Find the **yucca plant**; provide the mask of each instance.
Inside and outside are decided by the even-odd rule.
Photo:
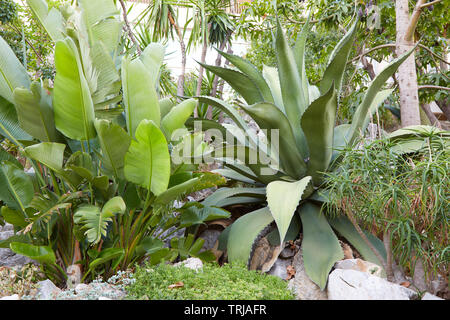
[[[344,217],[329,219],[320,211],[327,198],[320,191],[324,185],[324,173],[335,170],[339,163],[338,148],[351,146],[364,131],[377,107],[392,93],[393,89],[382,89],[385,83],[412,51],[400,56],[383,69],[369,85],[362,102],[355,111],[352,123],[336,126],[336,115],[344,72],[358,25],[357,19],[336,46],[330,57],[322,79],[316,86],[310,84],[306,76],[304,55],[309,26],[307,22],[299,34],[294,47],[290,47],[278,21],[274,41],[279,69],[264,66],[262,73],[244,58],[220,52],[237,69],[230,69],[207,65],[203,66],[223,79],[247,102],[239,107],[256,122],[260,129],[278,129],[278,146],[273,147],[274,137],[268,134],[262,138],[250,130],[248,125],[234,107],[218,99],[204,96],[198,97],[199,101],[213,106],[221,110],[235,122],[234,126],[202,121],[203,129],[217,129],[224,135],[228,133],[235,137],[235,143],[224,143],[209,153],[212,158],[223,163],[225,168],[216,171],[231,179],[242,181],[253,186],[242,188],[221,188],[202,202],[206,205],[223,206],[241,203],[260,202],[264,207],[247,214],[238,219],[226,230],[221,239],[226,245],[229,260],[249,261],[254,243],[261,231],[274,221],[277,227],[280,243],[288,239],[286,234],[297,236],[301,227],[303,231],[302,246],[306,272],[321,289],[325,288],[329,272],[335,262],[343,258],[343,252],[334,230],[344,237],[368,260],[384,266],[385,253],[382,241],[367,233],[370,245],[363,240],[349,220]],[[228,151],[234,152],[234,159],[228,156]],[[238,135],[239,129],[245,132],[246,136]],[[265,175],[262,170],[275,173]],[[245,157],[237,157],[240,151]],[[252,158],[258,161],[251,163]],[[279,162],[275,161],[278,154]]]
[[[158,78],[164,55],[164,49],[161,45],[153,43],[146,47],[141,56],[134,59],[127,55],[119,57],[118,50],[121,22],[113,0],[90,1],[82,0],[80,6],[66,7],[63,13],[55,9],[48,11],[45,0],[28,0],[29,4],[55,42],[56,75],[53,89],[44,86],[42,82],[33,82],[8,45],[0,37],[0,135],[17,146],[21,157],[26,159],[34,167],[34,174],[25,173],[22,164],[1,148],[0,189],[1,219],[14,225],[19,234],[0,243],[1,247],[9,247],[14,251],[39,261],[50,278],[60,283],[66,278],[66,267],[79,263],[84,269],[84,276],[93,277],[97,274],[110,274],[150,255],[151,263],[193,255],[209,260],[214,258],[210,252],[200,253],[202,240],[195,241],[192,235],[172,240],[172,249],[164,248],[161,234],[170,228],[177,230],[216,217],[227,217],[230,213],[218,208],[209,208],[197,203],[195,207],[182,208],[177,216],[167,212],[175,200],[180,200],[185,194],[224,183],[224,178],[217,174],[195,172],[196,167],[172,163],[170,150],[182,148],[183,144],[171,140],[173,131],[182,128],[198,103],[192,98],[175,105],[168,99],[159,100],[157,92]]]

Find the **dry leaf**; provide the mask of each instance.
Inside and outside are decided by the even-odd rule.
[[[286,280],[289,280],[294,277],[296,273],[295,268],[291,265],[290,265],[286,267],[287,272],[288,276],[287,276]]]
[[[179,288],[184,286],[184,283],[181,281],[180,281],[176,283],[168,286],[169,289]]]
[[[407,288],[412,284],[410,282],[406,281],[402,282],[401,281],[400,285],[406,287]]]

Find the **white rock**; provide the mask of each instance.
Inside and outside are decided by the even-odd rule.
[[[75,286],[75,290],[77,293],[85,291],[90,289],[90,286],[86,284],[82,283],[80,283]]]
[[[5,296],[1,298],[0,299],[1,300],[20,300],[19,295],[17,294],[16,294],[9,296]]]
[[[422,298],[421,300],[445,300],[443,299],[438,297],[427,292],[426,292]]]
[[[365,272],[369,274],[381,277],[383,277],[383,268],[378,265],[371,262],[365,261],[361,259],[344,259],[346,260],[341,260],[336,262],[334,266],[335,269],[356,270],[355,271]]]
[[[113,300],[110,298],[101,296],[97,299],[100,300]]]
[[[388,281],[377,276],[370,275],[369,273],[352,270],[340,269],[336,269],[329,274],[327,291],[329,300],[409,300],[414,299],[418,296],[415,291]]]
[[[53,300],[55,296],[61,293],[61,289],[60,289],[51,281],[47,279],[48,280],[41,281],[37,283],[39,289],[37,295],[37,296],[39,300]]]
[[[203,268],[203,264],[201,260],[198,258],[189,258],[185,260],[174,264],[175,267],[180,266],[184,266],[193,270],[198,271]]]

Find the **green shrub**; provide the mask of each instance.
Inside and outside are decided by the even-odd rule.
[[[221,267],[214,263],[204,264],[202,271],[198,272],[185,267],[175,267],[165,264],[161,264],[157,266],[153,266],[146,265],[142,267],[138,267],[134,275],[135,281],[127,287],[128,295],[128,299],[190,300],[288,300],[293,299],[293,295],[287,288],[287,283],[279,278],[274,276],[263,274],[257,271],[249,271],[244,264],[226,264]],[[170,285],[184,283],[181,287],[169,289]]]

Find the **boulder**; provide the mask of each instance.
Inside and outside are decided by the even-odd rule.
[[[336,269],[329,274],[327,290],[329,300],[412,300],[417,299],[417,293],[412,290],[394,283],[389,282],[386,280],[377,276],[372,275],[368,273],[349,269]]]
[[[277,259],[272,267],[268,273],[275,276],[279,277],[284,280],[287,280],[289,275],[288,276],[287,267],[292,264],[293,259],[279,259],[281,258]]]
[[[56,296],[60,293],[61,293],[61,289],[58,288],[52,281],[47,279],[48,280],[41,281],[37,283],[38,289],[38,291],[36,297],[40,300],[54,300]]]
[[[174,267],[183,266],[184,266],[193,270],[198,271],[202,269],[203,267],[203,262],[198,258],[189,258],[185,260],[174,264]]]
[[[341,260],[336,262],[334,266],[335,269],[339,269],[352,270],[369,273],[369,274],[377,276],[382,277],[383,272],[383,268],[376,264],[360,259],[344,259],[346,260]]]
[[[445,300],[443,299],[438,297],[427,292],[426,292],[422,298],[421,300]]]

